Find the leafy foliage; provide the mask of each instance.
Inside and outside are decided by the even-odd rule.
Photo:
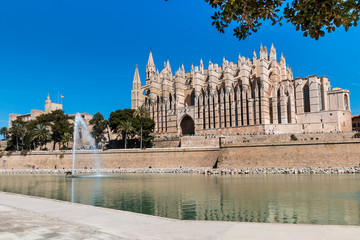
[[[104,143],[106,140],[105,133],[109,124],[107,120],[105,120],[102,114],[98,112],[94,116],[89,122],[92,126],[92,131],[91,133],[95,141],[96,146],[97,148],[99,147],[99,143]]]
[[[19,145],[20,141],[22,142],[21,144],[22,150],[24,147],[24,138],[27,131],[27,130],[25,126],[25,121],[24,123],[21,119],[17,119],[12,122],[12,126],[9,130],[10,138],[7,144],[7,150],[12,150],[16,149],[18,151],[20,150]]]
[[[134,118],[134,114],[135,110],[131,109],[124,109],[122,110],[120,109],[113,112],[111,112],[109,120],[109,125],[111,129],[114,133],[118,133],[118,127],[121,123],[121,121],[127,121],[131,122],[132,127],[136,130],[133,131],[140,133],[141,129],[141,119],[137,118]],[[143,125],[143,136],[144,144],[148,146],[153,138],[151,134],[155,126],[155,123],[151,118],[147,117],[146,118],[142,118]]]
[[[149,110],[147,109],[145,105],[141,105],[143,106],[140,106],[134,111],[133,116],[135,118],[140,118],[140,122],[141,126],[140,131],[140,148],[144,147],[143,146],[143,119],[145,118],[149,118],[150,116]]]
[[[67,117],[62,110],[59,109],[47,114],[42,115],[39,117],[43,116],[48,119],[48,124],[50,124],[51,128],[51,138],[53,142],[53,150],[55,150],[55,147],[56,143],[59,143],[59,148],[61,147],[60,144],[65,133],[73,134],[73,124],[70,124]],[[45,115],[49,115],[48,114],[50,115],[45,117]]]
[[[0,130],[0,134],[4,136],[3,137],[4,139],[8,139],[8,135],[9,133],[7,128],[6,127],[2,127]]]
[[[321,1],[317,0],[298,0],[286,1],[286,7],[284,0],[205,0],[212,8],[216,9],[212,18],[212,23],[220,33],[224,33],[226,28],[235,23],[234,34],[239,40],[244,40],[253,33],[257,32],[264,21],[271,21],[272,25],[278,24],[281,26],[281,21],[284,19],[296,27],[296,30],[301,30],[304,36],[309,36],[316,39],[325,35],[325,31],[332,32],[338,27],[343,26],[346,31],[352,26],[356,26],[359,19],[360,7],[360,0],[325,0]]]
[[[128,120],[124,121],[121,121],[120,124],[117,129],[118,133],[119,133],[123,134],[125,142],[125,149],[127,148],[127,144],[128,134],[130,133],[134,134],[135,133],[135,129],[132,125],[132,123]]]
[[[26,149],[29,150],[34,149],[38,146],[42,146],[41,147],[51,140],[54,142],[53,148],[55,151],[55,144],[59,142],[59,149],[61,143],[68,143],[68,139],[71,139],[73,131],[73,125],[69,123],[67,115],[66,116],[62,110],[57,110],[50,113],[39,115],[36,120],[32,120],[26,123],[21,120],[22,119],[17,119],[12,122],[12,126],[9,130],[9,134],[10,138],[7,145],[7,150],[22,150]],[[66,138],[64,141],[64,136],[67,136]]]
[[[51,136],[50,132],[45,125],[41,124],[37,124],[32,132],[32,140],[37,142],[40,144],[40,148],[41,150],[43,145],[44,145],[51,140]]]

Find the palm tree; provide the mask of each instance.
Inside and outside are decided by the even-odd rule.
[[[146,118],[150,116],[150,114],[146,106],[145,105],[141,105],[143,106],[138,107],[135,111],[133,115],[134,118],[140,118],[141,125],[140,138],[141,139],[140,142],[140,148],[142,148],[143,147],[142,142],[142,134],[143,122],[143,118]]]
[[[64,146],[66,144],[67,149],[70,141],[71,141],[72,137],[73,137],[71,133],[67,132],[65,132],[61,139],[62,139],[63,145]]]
[[[123,119],[123,122],[122,120],[117,128],[118,132],[121,133],[125,133],[125,150],[127,147],[127,137],[128,133],[133,131],[135,130],[134,127],[133,127],[131,122],[127,120],[125,122]]]
[[[2,127],[0,130],[0,134],[4,136],[2,137],[5,139],[7,139],[8,133],[8,131],[6,127]]]
[[[39,125],[36,125],[33,131],[32,140],[38,140],[40,144],[40,150],[42,150],[42,146],[48,142],[51,138],[50,131],[46,128],[47,127],[41,124],[37,124]]]
[[[24,137],[26,134],[27,130],[24,124],[22,124],[18,122],[14,122],[11,127],[10,132],[15,138],[16,139],[16,143],[17,151],[19,151],[19,139],[20,137],[22,141],[22,145],[24,145]]]

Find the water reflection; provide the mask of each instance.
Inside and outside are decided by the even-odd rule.
[[[99,178],[90,177],[74,178],[66,178],[62,176],[41,176],[37,175],[19,176],[4,175],[0,176],[0,190],[5,191],[56,199],[123,210],[179,219],[261,222],[331,224],[354,225],[360,225],[360,175],[318,175],[234,176],[175,175],[142,175],[138,174]]]

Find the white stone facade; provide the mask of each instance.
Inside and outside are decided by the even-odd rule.
[[[141,85],[140,77],[137,66],[135,72],[131,97],[131,106],[133,110],[143,104],[149,108],[151,116],[155,122],[155,136],[167,136],[215,134],[272,133],[285,133],[351,131],[351,119],[349,91],[338,88],[331,89],[330,82],[327,77],[309,76],[305,78],[293,78],[293,73],[287,65],[283,54],[278,63],[275,49],[272,45],[269,54],[267,48],[261,46],[259,59],[254,51],[252,60],[239,56],[237,64],[223,59],[222,67],[209,61],[208,69],[205,69],[202,59],[199,66],[191,66],[191,71],[186,73],[183,66],[173,74],[168,60],[161,72],[156,70],[151,51],[146,69],[145,85]]]

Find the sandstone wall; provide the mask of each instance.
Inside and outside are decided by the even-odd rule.
[[[147,168],[150,166],[153,168],[175,168],[184,167],[200,168],[213,167],[218,157],[218,148],[193,148],[189,149],[179,148],[169,148],[167,149],[129,150],[111,150],[98,152],[97,157],[100,161],[100,168],[114,169],[117,168]],[[56,164],[57,169],[72,169],[72,152],[57,152],[32,152],[24,156],[19,153],[12,153],[9,157],[8,154],[3,154],[0,160],[0,169],[30,169],[33,167],[40,169],[54,169]],[[94,155],[91,151],[79,151],[76,155],[76,161],[75,168],[83,169],[84,168],[94,168],[96,167]]]
[[[217,168],[293,168],[316,167],[349,167],[360,166],[360,140],[354,139],[352,140],[332,141],[322,141],[318,140],[308,141],[265,143],[257,143],[253,142],[238,144],[223,142],[221,150],[217,147],[201,148],[164,148],[141,150],[136,149],[124,150],[115,150],[101,151],[96,155],[100,162],[100,168],[107,169],[130,168],[166,168],[210,168],[214,166],[217,161]],[[1,153],[0,162],[0,169],[30,169],[34,168],[43,169],[54,169],[56,164],[57,169],[72,169],[72,156],[71,152],[58,152],[33,152],[29,153],[25,156],[18,153]],[[95,160],[93,152],[89,151],[77,151],[75,168],[79,169],[90,168],[96,168]]]
[[[349,167],[360,166],[360,141],[356,140],[349,141],[335,142],[318,142],[314,141],[308,142],[297,142],[259,144],[229,145],[221,148],[219,157],[218,168],[292,168],[315,167]]]

